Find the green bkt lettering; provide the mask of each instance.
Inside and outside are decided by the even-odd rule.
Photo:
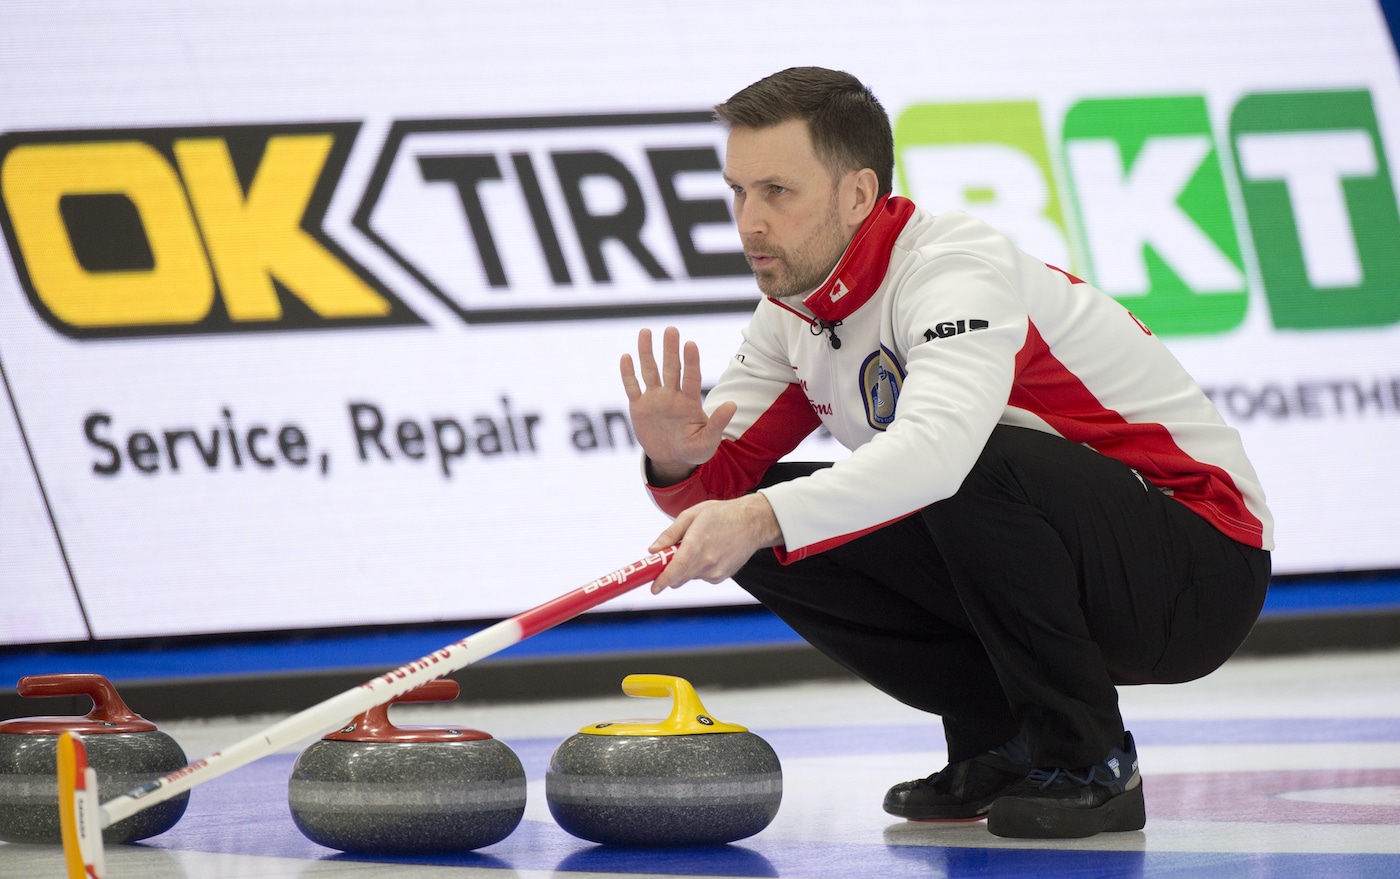
[[[965,210],[1008,235],[1024,250],[1053,265],[1073,271],[1077,270],[1070,255],[1062,209],[1038,107],[1034,102],[999,102],[991,103],[913,105],[899,116],[894,129],[900,189],[918,204],[932,211]]]
[[[1395,257],[1400,228],[1395,195],[1370,96],[1366,91],[1259,94],[1245,96],[1232,111],[1230,126],[1242,192],[1273,323],[1280,328],[1307,329],[1389,325],[1400,319],[1400,258]]]
[[[22,283],[37,312],[60,332],[77,338],[306,328],[371,324],[414,324],[422,321],[328,237],[320,227],[359,125],[337,124],[10,134],[0,138],[0,219]]]
[[[1163,335],[1218,333],[1241,324],[1249,303],[1238,237],[1204,98],[1192,96],[1085,100],[1071,107],[1063,127],[1064,153],[1082,226],[1088,273],[1099,288],[1124,301],[1144,323]]]

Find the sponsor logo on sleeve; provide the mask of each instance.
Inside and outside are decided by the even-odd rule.
[[[990,325],[986,319],[960,319],[940,322],[929,328],[923,334],[926,341],[933,341],[937,339],[943,339],[969,332],[987,329]]]

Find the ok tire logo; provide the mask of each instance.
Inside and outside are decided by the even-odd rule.
[[[423,323],[403,303],[323,232],[322,222],[359,127],[358,123],[336,123],[13,133],[0,136],[0,221],[23,288],[37,312],[60,333],[77,338],[194,334]]]

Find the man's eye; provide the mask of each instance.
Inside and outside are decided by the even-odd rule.
[[[778,185],[774,185],[770,187],[770,193],[777,195],[781,195],[787,191],[785,187]]]

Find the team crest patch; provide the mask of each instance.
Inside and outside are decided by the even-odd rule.
[[[868,356],[862,364],[859,377],[862,397],[868,424],[874,429],[884,431],[894,419],[898,398],[902,385],[904,372],[897,358],[887,349],[883,347]]]

